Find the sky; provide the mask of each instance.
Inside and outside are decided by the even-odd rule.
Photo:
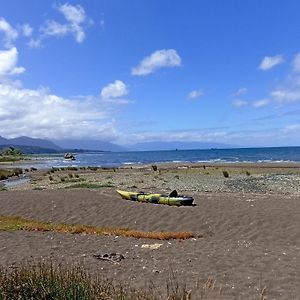
[[[242,146],[295,146],[300,144],[300,2],[296,0],[226,0],[101,0],[69,1],[11,0],[0,2],[0,135],[9,138],[26,135],[37,138],[60,139],[86,139],[107,141],[122,145],[153,141],[211,142]]]

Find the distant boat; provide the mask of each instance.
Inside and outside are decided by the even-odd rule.
[[[66,160],[76,160],[75,156],[71,153],[65,153],[64,158]]]

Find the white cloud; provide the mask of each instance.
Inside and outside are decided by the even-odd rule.
[[[253,106],[256,108],[260,108],[266,106],[270,103],[270,100],[268,99],[259,99],[261,100],[257,100],[253,102]]]
[[[125,83],[119,80],[115,80],[114,82],[109,84],[102,89],[101,92],[101,98],[104,100],[110,100],[122,97],[128,94],[128,89]]]
[[[4,46],[8,48],[11,48],[13,44],[13,42],[17,39],[18,35],[18,33],[4,18],[0,18],[0,32],[1,30],[4,34],[5,35],[4,40]]]
[[[9,50],[4,50],[0,51],[0,77],[5,77],[11,75],[15,75],[23,73],[26,69],[22,67],[17,67],[18,57],[18,53],[17,49],[14,47]]]
[[[264,57],[262,61],[259,66],[259,69],[265,71],[270,69],[284,62],[284,58],[283,55],[277,55],[275,56],[268,56]]]
[[[62,13],[65,18],[67,22],[65,23],[60,23],[54,20],[48,20],[41,26],[40,30],[44,37],[49,36],[54,36],[61,37],[70,34],[72,34],[78,43],[82,43],[86,36],[84,29],[84,25],[90,25],[93,23],[91,19],[87,18],[84,8],[80,5],[72,5],[68,3],[62,4],[64,5],[57,6],[57,10]],[[31,46],[35,46],[35,42],[31,42]],[[36,39],[41,41],[42,37]]]
[[[203,92],[200,90],[194,90],[190,92],[187,96],[188,99],[195,99],[200,97],[203,96]]]
[[[246,93],[248,92],[248,89],[244,87],[243,88],[239,88],[237,91],[232,94],[232,96],[236,97]]]
[[[285,134],[289,134],[293,132],[299,133],[300,125],[300,124],[290,124],[286,125],[283,129],[282,127],[281,132],[284,132]]]
[[[140,63],[138,66],[132,69],[132,74],[137,76],[146,75],[152,73],[158,69],[164,67],[173,67],[180,66],[181,64],[181,59],[180,57],[174,49],[164,49],[153,52],[150,56],[145,57]]]
[[[35,90],[20,88],[6,84],[0,84],[0,135],[10,137],[24,135],[35,137],[48,138],[80,138],[88,136],[92,138],[111,140],[116,136],[115,122],[113,118],[114,112],[111,107],[107,107],[101,103],[98,98],[91,97],[84,99],[68,99],[51,94],[47,89],[39,89]]]
[[[292,63],[294,71],[298,73],[300,73],[300,53],[299,53],[297,54],[296,54]]]
[[[64,4],[58,7],[58,10],[63,14],[67,21],[71,22],[69,23],[74,23],[79,24],[84,22],[86,18],[86,16],[85,11],[83,7],[79,5],[74,5],[74,6],[67,3]]]
[[[42,45],[42,39],[40,38],[35,39],[31,38],[28,43],[27,45],[31,48],[36,49],[41,47]]]
[[[45,22],[45,23],[41,28],[41,32],[46,35],[53,36],[63,36],[69,33],[70,31],[69,25],[67,24],[61,24],[53,20],[49,20]]]
[[[271,96],[278,102],[282,104],[286,103],[295,102],[300,100],[300,89],[293,89],[283,88],[281,89],[277,89],[271,92]]]
[[[238,99],[237,99],[233,101],[233,105],[236,107],[240,107],[247,106],[248,104],[248,102],[244,100]]]
[[[22,32],[22,33],[25,37],[29,37],[32,36],[33,30],[33,28],[28,24],[23,24],[21,28]]]

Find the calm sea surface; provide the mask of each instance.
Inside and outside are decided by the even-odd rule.
[[[300,162],[300,147],[278,147],[274,148],[251,148],[229,149],[190,150],[166,151],[150,151],[128,152],[107,152],[101,153],[97,152],[89,153],[82,153],[76,154],[76,161],[67,161],[63,159],[63,154],[57,155],[37,156],[38,162],[34,163],[34,167],[43,168],[69,166],[90,166],[115,167],[123,165],[140,164],[167,162],[199,162],[208,163],[216,162],[220,163],[225,162],[230,162],[234,163],[241,162],[275,162]]]

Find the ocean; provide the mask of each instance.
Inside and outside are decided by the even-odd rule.
[[[111,167],[116,167],[124,165],[132,165],[175,162],[174,163],[247,163],[260,163],[269,162],[273,163],[286,162],[300,162],[300,147],[272,147],[268,148],[250,148],[228,149],[187,150],[157,151],[122,152],[99,152],[77,153],[75,161],[67,161],[63,159],[63,154],[37,156],[33,156],[37,161],[32,165],[38,168],[77,166],[88,166]]]

